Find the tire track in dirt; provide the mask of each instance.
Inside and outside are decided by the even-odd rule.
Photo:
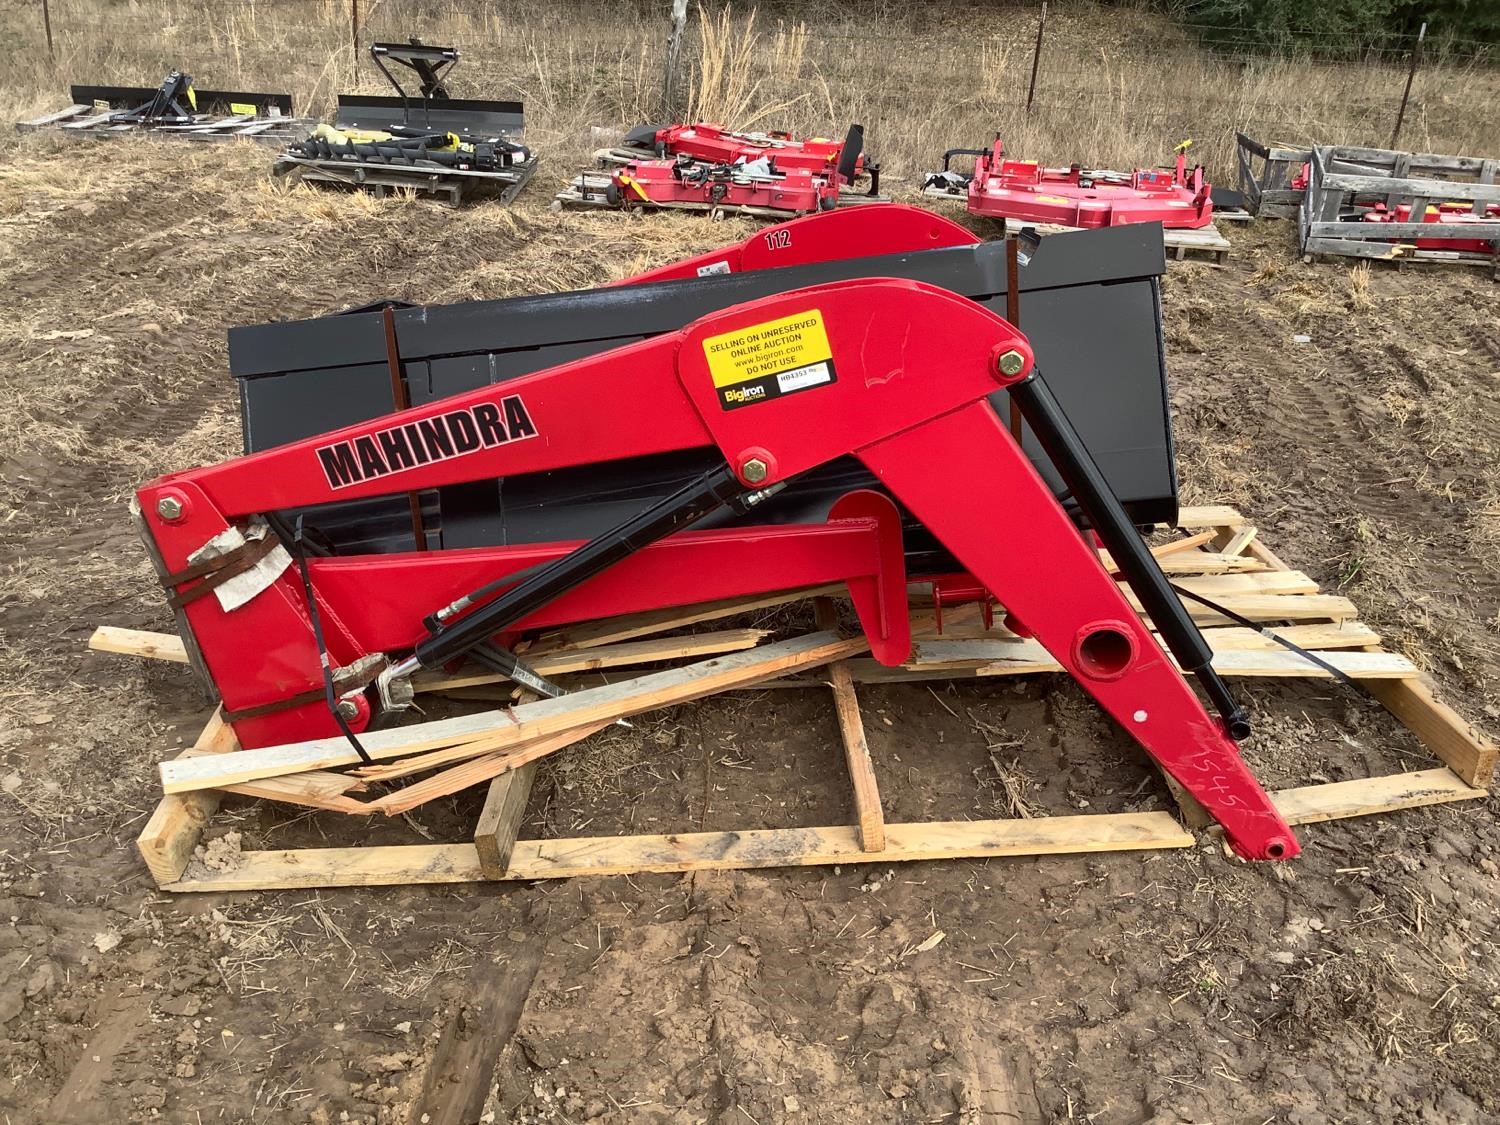
[[[1489,373],[1433,332],[1395,324],[1373,332],[1343,314],[1312,325],[1271,315],[1268,305],[1241,305],[1232,335],[1212,322],[1194,330],[1194,342],[1205,344],[1202,360],[1188,359],[1174,389],[1184,406],[1176,419],[1187,449],[1207,460],[1205,481],[1210,489],[1229,487],[1228,495],[1202,496],[1204,502],[1232,500],[1256,514],[1276,537],[1277,548],[1329,586],[1339,582],[1370,622],[1400,643],[1431,652],[1472,687],[1500,657],[1500,645],[1487,623],[1500,611],[1500,589],[1473,542],[1477,508],[1495,488],[1488,474],[1500,445],[1500,389],[1487,382]],[[1486,340],[1484,328],[1463,314],[1457,344]],[[1306,331],[1314,342],[1298,345],[1288,337]],[[1185,480],[1198,468],[1189,457],[1182,466]],[[1226,477],[1223,451],[1231,451]]]

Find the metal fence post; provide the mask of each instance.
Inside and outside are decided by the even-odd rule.
[[[1401,130],[1421,51],[1427,27],[1425,20],[1421,25],[1417,39],[1411,53],[1409,70],[1395,125],[1388,148],[1394,150]]]
[[[49,59],[55,60],[55,56],[52,31],[50,19],[49,0],[41,0],[41,4],[46,38],[49,55]]]
[[[681,45],[687,14],[687,0],[673,0],[671,22],[666,56],[663,91],[663,114],[665,119],[676,120],[676,81]]]
[[[1034,50],[1033,62],[1026,104],[1027,114],[1031,112],[1038,74],[1040,57],[1042,49],[1047,10],[1047,2],[1042,0],[1040,16]]]
[[[359,63],[359,7],[358,0],[351,0],[351,31],[352,53],[354,65],[357,67]]]

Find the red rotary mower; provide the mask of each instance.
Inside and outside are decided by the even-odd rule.
[[[214,687],[243,747],[343,734],[352,744],[381,714],[410,706],[412,674],[469,657],[551,695],[558,693],[510,650],[526,629],[832,582],[845,583],[875,658],[898,665],[911,651],[908,578],[963,585],[1004,605],[1012,630],[1036,638],[1154,759],[1222,823],[1231,846],[1248,859],[1286,859],[1299,851],[1296,839],[1237,751],[1250,724],[1211,664],[1211,652],[1036,365],[1030,341],[983,303],[922,281],[875,275],[791,288],[707,312],[682,328],[389,413],[345,403],[367,419],[207,467],[166,475],[139,488],[133,511],[195,665]],[[417,495],[503,481],[508,490],[604,470],[617,495],[638,464],[691,454],[697,467],[688,481],[639,508],[611,508],[608,527],[591,535],[462,548],[343,550],[304,533],[304,515],[409,497],[419,548],[434,546],[422,530]],[[1144,622],[990,400],[1003,389],[1148,616]],[[821,518],[761,523],[755,514],[840,462],[856,464],[870,483],[840,494]],[[825,224],[857,239],[859,218],[821,214],[753,236],[806,261],[859,255],[858,242],[816,234]],[[984,254],[959,227],[906,214],[907,253],[881,257],[882,268]],[[914,517],[952,560],[939,574],[910,573],[902,521]],[[639,287],[641,312],[692,291],[744,286],[748,277],[710,277]],[[1040,329],[1066,281],[1043,247],[1034,284]],[[540,300],[564,314],[589,294],[521,299],[523,323],[539,325]],[[780,264],[747,243],[724,257],[745,269]],[[392,378],[403,365],[389,308],[384,321]],[[305,353],[311,321],[275,335]],[[1079,273],[1099,273],[1100,254],[1078,246]],[[346,347],[334,359],[346,390],[356,356]],[[345,315],[322,323],[331,340],[355,321]],[[614,289],[603,303],[629,305],[637,289]],[[1217,715],[1206,709],[1178,667],[1194,675]],[[487,304],[460,313],[472,335]],[[1141,307],[1153,340],[1160,335],[1150,299]],[[313,394],[304,378],[290,393]]]
[[[660,159],[686,156],[696,161],[711,164],[749,163],[764,157],[773,159],[777,167],[786,172],[804,172],[827,176],[840,166],[842,154],[853,144],[856,148],[849,181],[868,175],[870,179],[869,195],[878,194],[879,167],[863,150],[863,129],[856,124],[843,142],[822,138],[797,139],[787,132],[734,132],[712,123],[662,125],[641,125],[626,135],[623,146]]]
[[[1158,222],[1169,229],[1193,229],[1211,225],[1213,218],[1212,190],[1200,165],[1187,169],[1185,151],[1187,142],[1177,148],[1174,169],[1134,169],[1130,173],[1084,169],[1076,163],[1067,168],[1048,168],[1035,161],[1005,159],[1002,140],[997,137],[990,150],[955,149],[945,152],[942,171],[928,175],[923,192],[939,196],[965,195],[970,213],[993,218],[1085,228],[1116,226],[1129,223]],[[965,176],[950,169],[952,158],[966,154],[977,158],[973,175]]]
[[[852,185],[864,170],[872,170],[871,195],[878,178],[863,157],[863,127],[854,124],[843,143],[786,141],[776,147],[727,142],[734,134],[716,133],[711,144],[698,144],[696,127],[673,127],[663,132],[676,135],[677,150],[669,157],[629,161],[613,172],[604,194],[609,204],[626,207],[686,204],[704,207],[744,207],[800,215],[838,207],[842,188]],[[672,151],[666,144],[657,147]]]

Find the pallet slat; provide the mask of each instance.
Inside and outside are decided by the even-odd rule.
[[[853,826],[516,841],[504,879],[517,881],[644,872],[676,873],[707,869],[732,869],[1078,853],[1190,847],[1196,842],[1167,812],[886,825],[886,848],[865,852]],[[480,881],[487,877],[472,843],[249,852],[233,870],[204,874],[165,885],[168,891],[227,891]]]
[[[1470,786],[1446,767],[1429,770],[1333,783],[1327,783],[1273,792],[1270,797],[1287,822],[1294,826],[1363,816],[1460,800],[1478,799],[1488,796],[1487,790]]]
[[[474,842],[481,869],[487,879],[502,879],[509,866],[514,847],[525,815],[527,803],[538,766],[533,762],[491,780],[485,803],[474,831]]]
[[[1372,682],[1365,686],[1395,718],[1414,733],[1424,745],[1449,766],[1452,772],[1469,784],[1478,787],[1488,787],[1492,782],[1497,756],[1496,744],[1446,704],[1436,698],[1431,680],[1423,677],[1415,680]]]
[[[847,657],[868,647],[864,638],[845,639],[822,631],[776,644],[557,698],[540,700],[503,711],[491,711],[402,728],[366,732],[359,737],[371,760],[386,760],[484,737],[493,750],[683,702],[790,671]],[[175,793],[358,763],[360,759],[343,737],[333,737],[239,752],[228,757],[181,759],[160,764],[164,792]]]
[[[828,666],[829,684],[832,691],[845,759],[851,782],[860,844],[866,851],[877,852],[885,848],[885,828],[880,795],[852,677],[847,661],[835,661]],[[831,599],[821,598],[816,601],[816,620],[819,627],[828,631],[837,627],[837,614]]]
[[[1036,641],[966,640],[920,644],[918,658],[898,667],[886,667],[872,660],[849,661],[850,671],[856,683],[884,683],[914,681],[932,678],[984,678],[1062,672],[1061,666]],[[1222,676],[1248,678],[1330,678],[1330,673],[1292,652],[1280,648],[1266,651],[1216,650],[1212,664]],[[1362,681],[1385,681],[1417,678],[1421,673],[1410,661],[1398,654],[1324,651],[1316,655],[1350,678]],[[777,686],[796,681],[781,680]]]

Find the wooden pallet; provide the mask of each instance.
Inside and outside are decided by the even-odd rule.
[[[1500,281],[1500,218],[1459,226],[1421,223],[1367,223],[1346,217],[1357,205],[1382,202],[1391,209],[1406,203],[1414,216],[1424,214],[1429,204],[1456,200],[1470,205],[1476,220],[1485,216],[1487,208],[1500,202],[1500,160],[1391,152],[1334,146],[1312,149],[1307,187],[1298,214],[1299,246],[1306,262],[1324,254],[1383,261],[1486,267]],[[1418,240],[1441,238],[1489,240],[1490,252],[1419,248]]]
[[[1215,223],[1199,229],[1163,229],[1163,243],[1169,257],[1181,261],[1189,255],[1207,257],[1217,264],[1223,264],[1232,250],[1232,245],[1222,234]],[[1058,224],[1006,219],[1000,221],[1004,231],[1032,230],[1041,235],[1068,232],[1085,229]],[[950,203],[965,204],[966,197],[933,187],[923,189],[924,196]],[[1248,212],[1232,210],[1226,213],[1215,209],[1215,217],[1237,222],[1250,219]]]
[[[281,145],[304,139],[316,123],[310,119],[250,114],[215,115],[211,114],[196,115],[191,123],[179,125],[146,125],[129,122],[110,122],[115,110],[100,110],[93,105],[74,104],[58,111],[35,118],[16,122],[17,132],[57,130],[68,135],[98,138],[113,138],[136,135],[150,135],[197,141],[222,141],[247,139],[263,143]]]
[[[619,715],[743,686],[811,687],[831,691],[853,793],[854,823],[801,828],[533,840],[518,839],[537,756],[524,752],[539,722],[585,721],[554,700],[511,708],[504,733],[515,767],[494,775],[471,843],[248,851],[231,870],[187,873],[190,859],[223,794],[220,789],[183,787],[190,770],[231,782],[229,791],[275,798],[279,779],[256,767],[274,758],[282,769],[293,746],[221,759],[237,748],[232,730],[214,716],[190,752],[200,765],[163,765],[169,788],[137,842],[157,885],[173,892],[247,890],[557,878],[568,876],[1155,849],[1193,846],[1192,830],[1212,827],[1200,806],[1172,782],[1183,822],[1166,812],[887,824],[856,695],[858,683],[1032,674],[1058,669],[1044,650],[997,627],[985,630],[978,612],[950,611],[942,635],[932,633],[930,615],[916,619],[918,641],[909,663],[890,669],[858,656],[859,640],[841,642],[833,632],[758,646],[759,635],[707,641],[704,634],[661,638],[661,632],[813,595],[820,628],[833,625],[831,588],[721,603],[568,627],[542,639],[532,651],[538,668],[552,672],[702,652],[691,645],[726,644],[723,657],[568,696],[587,703],[589,730]],[[1264,546],[1257,529],[1230,507],[1202,507],[1181,512],[1183,538],[1152,549],[1172,580],[1285,635],[1360,683],[1445,764],[1434,769],[1274,791],[1275,805],[1293,826],[1486,796],[1497,747],[1435,696],[1433,685],[1408,659],[1384,650],[1348,598],[1327,593]],[[1214,652],[1214,666],[1227,676],[1321,678],[1329,674],[1265,637],[1188,601]],[[101,650],[186,662],[186,654],[176,637],[105,629],[92,642]],[[423,724],[367,737],[371,754],[379,759],[444,742],[402,742],[410,733],[442,725]],[[347,747],[328,739],[313,764],[324,778],[349,779],[329,770],[354,759]],[[497,681],[485,674],[426,680],[418,690],[441,690]],[[629,659],[610,650],[633,646]]]
[[[1292,182],[1311,157],[1310,149],[1264,144],[1236,131],[1238,188],[1245,196],[1249,213],[1260,218],[1288,218],[1297,216],[1306,189],[1292,187]]]
[[[442,198],[455,208],[481,191],[493,192],[500,203],[509,204],[533,178],[539,165],[538,157],[503,173],[337,160],[315,160],[283,153],[273,166],[273,175],[289,183],[307,182],[369,192],[380,199],[393,192],[410,192]]]

